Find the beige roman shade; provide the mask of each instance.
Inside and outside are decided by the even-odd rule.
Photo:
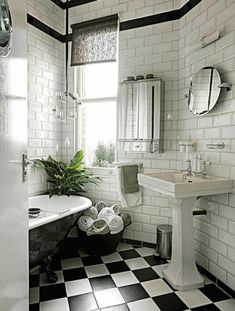
[[[80,23],[71,25],[72,31],[72,45],[71,66],[76,66],[85,64],[102,62],[113,61],[117,61],[118,31],[118,14],[109,16]]]

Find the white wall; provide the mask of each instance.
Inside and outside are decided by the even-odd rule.
[[[166,84],[165,123],[165,152],[161,155],[118,152],[118,162],[143,162],[145,172],[176,169],[185,167],[184,156],[178,152],[177,137],[186,138],[190,134],[197,143],[197,150],[202,153],[204,159],[211,161],[210,172],[218,176],[235,178],[235,163],[234,159],[235,143],[235,88],[230,92],[223,91],[214,111],[206,116],[197,118],[188,111],[184,98],[191,74],[206,65],[213,65],[221,72],[223,81],[235,83],[235,2],[230,0],[204,0],[180,20],[120,32],[119,69],[119,81],[123,80],[128,75],[153,73],[163,79]],[[55,156],[55,144],[58,143],[61,147],[59,154],[64,159],[71,158],[73,151],[71,146],[67,149],[63,147],[63,141],[68,136],[73,144],[73,121],[66,128],[54,120],[51,109],[55,98],[55,92],[63,88],[64,45],[29,25],[29,157],[47,156],[49,152]],[[195,218],[195,245],[197,260],[200,264],[229,286],[235,290],[235,273],[234,269],[235,255],[235,194],[214,196],[209,215]],[[185,4],[186,0],[167,1],[159,0],[100,0],[70,9],[70,24],[107,15],[118,13],[121,21],[171,10]],[[171,223],[171,208],[167,198],[144,188],[144,205],[129,210],[133,217],[133,224],[126,230],[125,237],[137,240],[155,243],[157,223]],[[42,2],[28,0],[28,12],[63,33],[64,26],[64,12],[49,0]],[[90,188],[87,195],[94,201],[103,200],[110,204],[117,201],[116,182],[115,171],[96,169],[97,173],[102,176],[103,182],[99,188]],[[221,25],[225,25],[225,34],[220,40],[203,49],[189,52],[188,48],[210,29],[214,29]],[[35,174],[32,170],[29,181],[29,194],[35,194],[46,189],[45,176],[43,172]],[[206,142],[215,142],[224,140],[226,148],[220,151],[206,149]],[[73,75],[70,69],[70,85],[72,90]],[[171,112],[172,120],[167,120],[166,115]]]
[[[56,157],[61,157],[61,123],[55,120],[52,109],[56,101],[56,92],[64,90],[64,44],[42,32],[36,28],[28,24],[28,96],[29,118],[28,128],[29,128],[29,144],[28,152],[29,158],[37,158],[46,157],[50,154]],[[54,4],[49,0],[40,1],[28,0],[28,13],[45,23],[59,32],[64,34],[64,11]],[[45,172],[31,168],[29,172],[29,195],[35,195],[47,189],[46,177]],[[59,147],[59,151],[56,153],[56,143]]]
[[[118,152],[118,162],[144,162],[144,171],[156,171],[173,169],[185,167],[184,156],[178,152],[177,135],[185,139],[190,134],[197,143],[197,148],[202,154],[204,159],[212,161],[209,171],[218,176],[235,178],[235,163],[234,159],[235,143],[235,88],[230,92],[222,91],[220,99],[213,112],[206,116],[197,118],[188,111],[184,98],[191,75],[205,65],[214,65],[222,75],[222,81],[235,83],[235,2],[228,0],[204,0],[180,20],[120,32],[119,71],[119,81],[123,80],[128,75],[153,73],[161,77],[166,82],[165,125],[165,151],[162,155],[154,154],[142,154]],[[235,257],[235,194],[212,197],[211,210],[207,216],[195,218],[195,246],[197,261],[200,264],[229,286],[235,290],[235,273],[234,269]],[[118,13],[121,21],[148,15],[166,10],[177,8],[186,3],[186,1],[136,0],[131,1],[107,0],[99,1],[71,9],[71,24],[89,19],[111,14]],[[133,217],[133,224],[126,230],[125,237],[148,242],[155,242],[156,223],[171,223],[171,211],[170,204],[167,198],[149,190],[144,189],[144,205],[130,210]],[[95,169],[103,178],[103,183],[100,188],[89,189],[88,196],[95,201],[102,199],[109,204],[118,200],[116,190],[116,179],[114,171]],[[205,48],[189,53],[188,47],[199,39],[208,31],[221,25],[225,25],[225,35],[217,42]],[[225,141],[226,149],[219,151],[206,149],[207,142]],[[172,115],[172,121],[166,118],[169,111]]]

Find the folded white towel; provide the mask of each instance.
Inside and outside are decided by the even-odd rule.
[[[87,216],[81,216],[78,221],[78,225],[79,229],[86,232],[92,225],[94,221],[91,217]]]
[[[98,219],[100,219],[100,218],[108,220],[110,216],[115,215],[115,214],[114,210],[108,207],[103,208],[101,211],[100,211],[98,215]]]
[[[111,215],[108,219],[107,221],[109,229],[111,234],[116,234],[123,230],[124,226],[124,225],[123,221],[121,217],[117,215]]]
[[[106,208],[106,204],[102,201],[100,201],[96,203],[95,207],[97,208],[98,212],[100,212],[102,208],[103,209],[105,206]]]
[[[96,207],[92,206],[91,207],[85,210],[84,210],[83,214],[86,216],[88,216],[92,218],[92,219],[96,219],[98,215],[98,211]]]
[[[109,232],[109,228],[107,223],[105,219],[96,219],[93,223],[91,227],[87,230],[87,234],[88,236],[98,234],[107,234]]]

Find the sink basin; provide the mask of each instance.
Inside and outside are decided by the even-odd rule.
[[[158,173],[138,174],[138,178],[139,184],[145,187],[161,193],[173,198],[184,198],[197,196],[202,195],[209,195],[226,193],[231,192],[233,185],[233,180],[225,179],[218,177],[210,176],[206,179],[202,179],[201,177],[193,177],[195,176],[185,177],[183,173],[177,172],[171,172],[169,173]]]
[[[198,271],[195,263],[195,259],[193,237],[193,210],[195,201],[197,196],[208,195],[213,195],[217,194],[228,193],[232,191],[233,184],[233,180],[226,179],[210,176],[206,179],[202,179],[201,177],[185,177],[185,175],[179,172],[171,172],[169,173],[160,173],[138,174],[138,178],[139,184],[145,187],[168,196],[171,202],[172,212],[172,224],[173,228],[172,233],[172,257],[169,265],[162,273],[165,279],[177,290],[188,290],[203,287],[204,285],[204,280]],[[156,199],[156,207],[157,205],[157,197]]]

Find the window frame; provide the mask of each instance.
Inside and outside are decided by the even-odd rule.
[[[76,118],[75,125],[75,144],[76,150],[81,149],[81,122],[79,122],[79,119],[81,115],[81,105],[88,103],[101,103],[105,101],[110,102],[115,102],[116,114],[116,131],[114,139],[115,147],[115,160],[113,164],[115,165],[117,161],[117,141],[118,131],[117,116],[118,110],[117,112],[118,106],[118,84],[117,87],[117,92],[116,96],[106,97],[105,97],[83,98],[84,90],[84,81],[83,77],[84,71],[85,66],[92,66],[92,64],[87,65],[77,66],[76,67],[75,65],[73,75],[74,73],[74,89],[76,94],[79,94],[79,102],[82,103],[77,105],[78,117]],[[89,163],[88,166],[90,168],[108,169],[112,169],[112,167],[105,167],[93,166]],[[118,66],[118,62],[115,62],[117,67]],[[80,95],[79,91],[77,90],[82,90]],[[118,76],[117,78],[117,84],[118,82]]]

